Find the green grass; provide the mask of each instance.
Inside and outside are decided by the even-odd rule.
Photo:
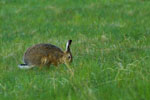
[[[67,100],[150,100],[150,27],[150,0],[37,0],[0,0],[0,100]],[[73,77],[65,65],[61,65],[57,68],[52,65],[50,69],[44,68],[40,70],[36,68],[29,70],[22,70],[17,67],[22,61],[23,54],[28,47],[38,43],[48,43],[55,44],[65,50],[65,45],[68,39],[72,39],[73,41],[71,47],[74,59],[70,69],[75,72]]]

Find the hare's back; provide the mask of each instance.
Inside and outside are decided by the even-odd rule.
[[[55,46],[51,44],[38,44],[33,46],[29,48],[28,48],[24,55],[24,62],[28,64],[33,63],[38,63],[36,64],[41,63],[37,61],[40,61],[42,57],[46,57],[50,55],[56,57],[54,56],[60,57],[58,56],[62,56],[63,52],[61,49],[56,46]]]

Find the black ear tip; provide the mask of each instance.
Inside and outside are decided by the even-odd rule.
[[[69,43],[73,42],[71,41],[73,40],[69,40]]]

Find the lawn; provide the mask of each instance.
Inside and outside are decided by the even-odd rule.
[[[150,100],[150,0],[37,0],[0,0],[0,100]],[[71,49],[73,56],[73,63],[69,66],[74,74],[73,76],[66,66],[62,64],[57,67],[52,65],[49,69],[45,67],[40,70],[38,67],[28,70],[23,70],[18,68],[17,65],[23,63],[22,59],[24,53],[28,47],[38,43],[51,43],[65,50],[65,45],[69,38],[73,40],[71,47]]]

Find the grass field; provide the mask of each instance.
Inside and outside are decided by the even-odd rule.
[[[0,100],[150,100],[150,0],[37,0],[0,0]],[[26,49],[31,46],[38,43],[50,43],[58,46],[65,50],[65,45],[68,39],[72,39],[73,41],[71,47],[74,59],[70,67],[74,73],[73,77],[66,66],[62,64],[57,68],[52,65],[50,69],[44,68],[40,71],[37,67],[30,70],[22,70],[18,68],[18,64],[23,63],[22,58]]]

